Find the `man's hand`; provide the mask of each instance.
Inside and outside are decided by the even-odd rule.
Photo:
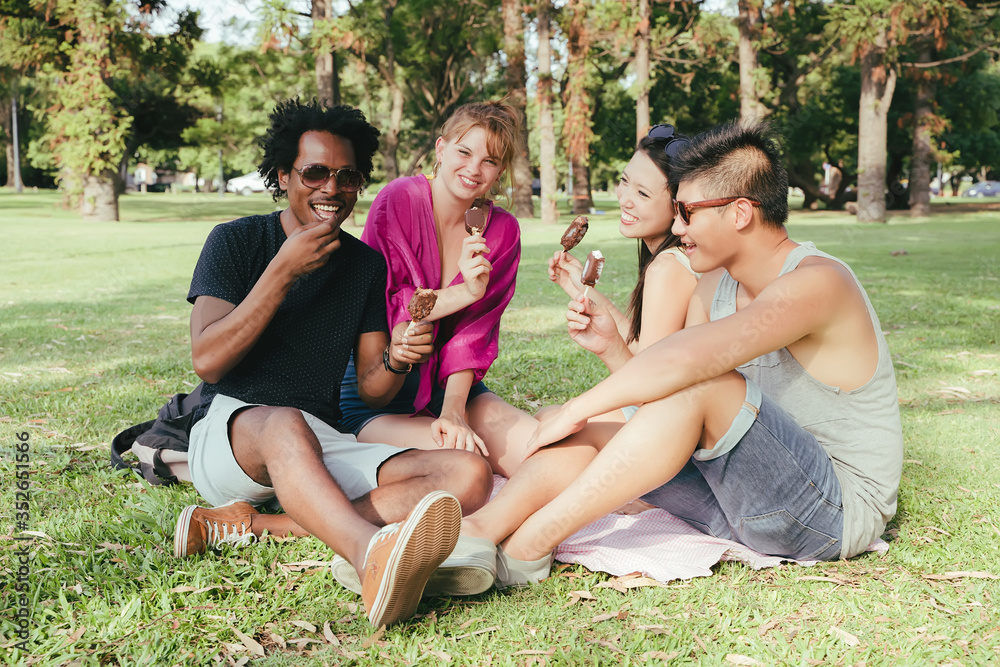
[[[441,416],[431,424],[432,437],[438,447],[452,449],[462,449],[480,454],[481,456],[488,457],[489,453],[483,441],[466,422],[462,414],[443,412]]]
[[[399,322],[394,328],[391,335],[390,350],[391,359],[401,368],[409,364],[418,364],[426,362],[433,352],[433,324],[429,322],[414,323],[409,321]]]
[[[463,239],[462,250],[458,263],[458,267],[470,296],[477,301],[484,296],[488,285],[490,272],[492,268],[491,264],[483,255],[490,252],[481,234],[473,234]]]
[[[539,423],[534,434],[527,444],[522,458],[522,462],[543,447],[557,442],[568,436],[581,430],[587,424],[587,418],[579,418],[572,415],[572,400],[554,409],[548,409],[535,416]]]
[[[582,265],[580,261],[565,251],[556,251],[548,262],[548,271],[549,279],[558,285],[573,299],[584,290],[581,280],[582,272]]]
[[[342,245],[339,239],[340,227],[335,228],[329,223],[324,222],[314,225],[297,227],[287,238],[272,261],[279,262],[295,280],[324,266],[332,253]]]

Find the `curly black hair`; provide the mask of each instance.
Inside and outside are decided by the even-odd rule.
[[[327,107],[314,98],[308,102],[301,102],[298,97],[277,104],[270,116],[270,126],[266,133],[258,142],[263,150],[264,156],[258,170],[276,202],[288,194],[278,186],[278,171],[290,172],[298,155],[300,137],[306,132],[321,131],[346,138],[352,142],[358,167],[368,181],[374,165],[372,159],[379,146],[379,131],[368,123],[360,110],[346,105]]]

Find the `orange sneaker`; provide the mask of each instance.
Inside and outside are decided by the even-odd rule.
[[[435,491],[425,496],[414,508],[403,522],[384,527],[373,536],[368,548],[362,578],[362,597],[372,626],[392,625],[413,615],[420,600],[429,577],[452,552],[459,536],[462,512],[456,497],[443,491]]]
[[[252,515],[259,514],[248,502],[235,500],[215,508],[206,508],[194,505],[186,506],[177,520],[174,539],[174,556],[179,558],[198,553],[204,553],[208,547],[217,547],[223,544],[244,545],[257,541],[250,528]]]

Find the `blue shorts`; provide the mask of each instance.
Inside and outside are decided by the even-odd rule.
[[[699,450],[672,480],[641,497],[645,501],[664,509],[705,533],[744,544],[761,553],[799,560],[834,560],[840,557],[843,528],[843,512],[841,487],[830,458],[814,436],[796,423],[783,409],[762,393],[755,383],[747,379],[747,400],[733,427],[712,450]],[[734,428],[743,437],[729,438]]]
[[[413,415],[416,411],[413,406],[419,387],[419,373],[415,370],[406,376],[402,387],[390,403],[378,409],[369,408],[361,398],[358,391],[356,371],[352,355],[341,383],[340,406],[342,414],[340,425],[346,430],[357,436],[370,421],[382,415],[391,414]],[[445,392],[439,388],[433,391],[426,409],[434,415],[440,415]],[[469,401],[483,393],[492,393],[481,380],[471,386],[468,397]]]

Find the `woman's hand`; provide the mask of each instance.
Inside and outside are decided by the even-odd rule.
[[[597,305],[592,299],[585,298],[581,292],[568,306],[567,317],[569,335],[580,346],[603,359],[611,351],[615,351],[624,344],[616,323],[611,313],[604,307]]]
[[[582,263],[566,251],[556,251],[548,262],[548,269],[549,279],[559,285],[573,299],[584,290],[581,280],[582,272]]]
[[[580,419],[572,416],[572,400],[553,409],[548,409],[536,415],[539,425],[531,439],[527,443],[522,461],[526,460],[535,452],[543,447],[557,442],[568,436],[581,430],[587,422],[587,417]]]
[[[483,441],[471,428],[466,422],[463,415],[443,411],[441,416],[432,423],[431,427],[433,439],[439,448],[460,449],[477,453],[484,457],[488,457],[489,453]]]
[[[482,236],[477,233],[463,239],[461,255],[458,262],[458,267],[465,285],[473,299],[478,301],[484,296],[489,282],[489,276],[492,266],[483,255],[490,252]]]

